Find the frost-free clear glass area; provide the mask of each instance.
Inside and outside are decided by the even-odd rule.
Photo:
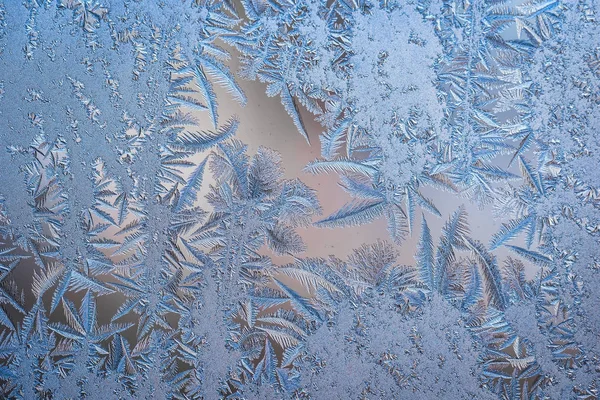
[[[0,398],[22,399],[598,399],[600,377],[600,1],[589,0],[0,0]]]

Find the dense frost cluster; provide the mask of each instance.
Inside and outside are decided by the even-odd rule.
[[[598,399],[600,386],[600,0],[172,0],[0,0],[0,397],[10,399],[255,399],[278,398],[309,399]],[[223,101],[245,106],[248,101],[239,82],[259,81],[270,98],[277,95],[298,132],[280,132],[310,139],[307,117],[320,123],[320,157],[306,165],[305,173],[334,173],[347,195],[346,205],[323,217],[318,190],[284,172],[282,156],[265,142],[254,152],[236,136],[243,122],[222,107]],[[311,225],[338,233],[341,227],[367,224],[379,219],[386,220],[388,240],[370,240],[348,255],[313,258],[300,233]],[[496,216],[497,230],[483,238],[468,214],[478,208]],[[463,205],[448,214],[439,202],[442,197]]]

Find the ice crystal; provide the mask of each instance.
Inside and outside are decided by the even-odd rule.
[[[600,6],[596,0],[383,1],[311,0],[183,0],[179,1],[113,0],[0,1],[0,395],[10,399],[412,398],[427,399],[598,399],[600,360],[600,263],[599,164],[600,92]],[[319,183],[287,165],[292,156],[276,142],[246,143],[248,118],[230,111],[255,102],[249,81],[258,81],[267,96],[277,96],[292,127],[321,155],[303,167],[310,174],[332,173],[345,193],[341,207],[333,210]],[[315,257],[311,232],[324,227],[337,239],[350,232],[340,227],[365,225],[381,218],[387,223],[387,231],[341,256]]]

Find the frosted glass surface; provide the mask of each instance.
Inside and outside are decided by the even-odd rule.
[[[14,399],[598,399],[600,380],[600,2],[592,0],[391,0],[0,0],[0,398]]]

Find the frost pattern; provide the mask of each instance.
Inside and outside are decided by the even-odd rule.
[[[0,0],[0,387],[3,399],[159,398],[170,399],[239,398],[598,399],[600,365],[600,266],[599,161],[600,93],[600,5],[594,0],[381,1],[350,0],[191,1]],[[240,139],[244,123],[221,104],[247,105],[244,81],[260,80],[269,96],[276,96],[303,139],[317,147],[306,118],[313,118],[321,125],[320,156],[305,166],[305,173],[336,173],[349,201],[331,214],[322,217],[319,192],[299,179],[287,177],[281,153],[261,145],[254,153]],[[368,241],[345,257],[312,258],[301,233],[310,226],[333,229],[366,224],[381,218],[386,220],[389,240]],[[477,230],[464,204],[494,214],[500,227],[487,238]],[[448,213],[445,197],[463,204]],[[239,59],[239,71],[229,69]]]

